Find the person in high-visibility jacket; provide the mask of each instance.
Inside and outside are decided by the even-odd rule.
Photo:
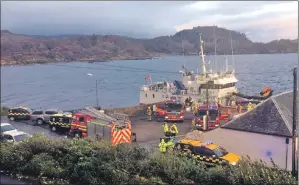
[[[190,96],[189,99],[189,104],[192,110],[193,106],[193,100]]]
[[[248,106],[247,104],[247,109],[248,111],[252,110],[252,106],[253,107],[251,102],[249,102]]]
[[[193,106],[192,110],[194,115],[196,115],[196,114],[198,110],[198,103],[195,101],[193,105]]]
[[[172,152],[175,145],[173,138],[172,138],[171,139],[170,138],[166,144],[167,148],[168,151]]]
[[[161,153],[165,153],[166,151],[167,145],[164,140],[165,139],[161,139],[161,141],[158,146]]]
[[[169,128],[167,123],[165,121],[163,125],[164,135],[167,136],[169,135]]]
[[[147,111],[148,117],[148,121],[151,121],[152,119],[152,113],[151,108],[152,107],[148,106]]]
[[[178,133],[178,129],[175,123],[173,123],[170,128],[170,131],[171,135],[175,137],[179,132]]]

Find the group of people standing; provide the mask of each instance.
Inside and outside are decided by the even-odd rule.
[[[175,122],[170,127],[169,129],[168,124],[167,122],[164,122],[163,126],[164,134],[164,138],[162,138],[158,146],[161,153],[166,153],[167,149],[170,151],[172,151],[175,145],[174,140],[178,133],[179,133],[178,129]]]
[[[251,111],[255,106],[255,104],[254,104],[250,102],[249,102],[247,106],[247,111]],[[243,113],[243,107],[240,103],[239,105],[238,103],[237,110],[239,114]]]

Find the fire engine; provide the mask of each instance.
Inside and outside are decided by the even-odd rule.
[[[71,129],[70,127],[69,135],[76,137],[86,137],[96,139],[104,139],[110,141],[113,146],[122,143],[132,143],[132,136],[137,135],[132,132],[131,123],[127,115],[118,113],[111,114],[111,116],[107,115],[102,111],[97,110],[92,107],[86,107],[85,109],[81,110],[77,113],[73,114],[75,115],[74,120],[71,124]]]
[[[158,122],[162,119],[164,119],[164,121],[176,121],[183,122],[184,120],[184,106],[179,101],[171,100],[170,101],[166,101],[163,103],[157,104],[156,106],[155,115],[157,119],[157,123]]]
[[[216,104],[209,104],[208,106],[204,104],[200,105],[199,105],[197,113],[196,112],[195,117],[192,121],[193,126],[198,130],[210,130],[216,128],[220,125],[220,122],[225,121],[230,119],[230,116],[229,109],[227,109],[227,113],[221,113],[221,108]],[[203,117],[207,115],[207,111],[208,113],[208,122],[206,126],[203,123]]]

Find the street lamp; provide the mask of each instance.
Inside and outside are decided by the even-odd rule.
[[[98,81],[96,78],[96,107],[97,105],[96,109],[100,108],[99,107],[98,102]],[[89,73],[86,74],[89,76],[93,76],[93,74]]]

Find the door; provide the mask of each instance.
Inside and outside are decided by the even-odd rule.
[[[17,118],[22,119],[27,119],[29,115],[28,116],[29,112],[24,109],[18,109],[18,111],[20,114],[21,115]]]
[[[45,114],[43,116],[45,121],[48,122],[50,118],[50,116],[58,113],[57,111],[45,111]]]

